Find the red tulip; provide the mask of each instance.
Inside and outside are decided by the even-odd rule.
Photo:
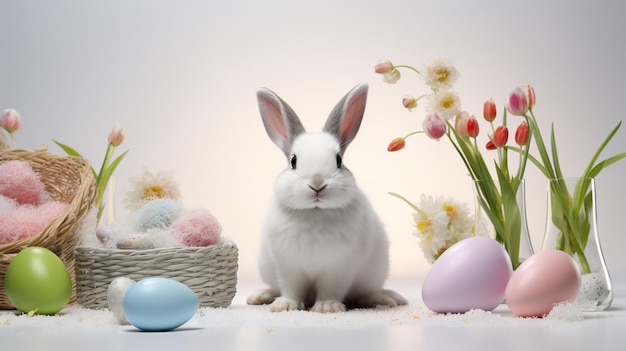
[[[517,127],[515,135],[515,141],[518,145],[523,146],[527,144],[529,132],[529,128],[528,124],[524,121]]]
[[[492,98],[484,102],[483,113],[484,119],[488,121],[489,122],[493,121],[496,117],[497,112],[496,110],[496,106],[494,101]]]
[[[404,148],[405,144],[405,139],[400,137],[393,139],[388,146],[387,150],[390,152],[398,151]]]

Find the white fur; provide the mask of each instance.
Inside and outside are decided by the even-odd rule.
[[[275,198],[269,209],[263,229],[259,262],[261,277],[269,288],[249,297],[248,304],[271,304],[270,311],[278,311],[309,308],[318,312],[336,312],[346,310],[346,305],[358,307],[372,307],[378,305],[394,306],[407,303],[398,293],[381,289],[388,275],[388,241],[383,225],[363,192],[357,187],[354,177],[345,166],[337,167],[337,154],[341,155],[351,139],[341,145],[342,135],[333,135],[328,132],[287,135],[283,132],[290,129],[280,125],[281,118],[288,123],[299,123],[295,115],[284,117],[275,115],[291,109],[281,100],[271,92],[266,96],[259,97],[270,101],[260,101],[260,106],[277,103],[282,108],[261,109],[268,133],[275,143],[281,147],[290,160],[293,155],[297,155],[297,168],[288,167],[278,176],[275,183]],[[356,126],[345,126],[357,129],[351,132],[352,138],[358,129],[362,115],[362,110]],[[348,94],[340,103],[350,106],[351,98]],[[275,118],[270,123],[267,118]]]

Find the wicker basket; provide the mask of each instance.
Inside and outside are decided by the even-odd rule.
[[[33,237],[6,244],[0,245],[0,309],[13,309],[5,290],[5,276],[8,265],[16,254],[28,247],[38,246],[49,249],[59,256],[65,264],[72,279],[72,286],[75,287],[74,262],[74,251],[79,239],[77,228],[82,220],[93,204],[96,194],[95,180],[93,176],[89,162],[84,158],[63,156],[49,152],[45,149],[31,150],[12,149],[0,153],[0,164],[12,160],[19,160],[28,162],[34,171],[39,174],[47,193],[55,200],[69,204],[65,212],[48,225],[42,232]],[[75,301],[76,296],[74,287],[70,302]]]
[[[108,308],[107,292],[109,284],[117,277],[126,277],[136,281],[150,277],[162,277],[174,279],[188,286],[199,297],[200,307],[226,307],[230,305],[236,292],[238,261],[238,248],[231,240],[223,240],[220,244],[204,247],[192,247],[166,248],[142,250],[113,250],[109,249],[78,246],[75,251],[76,260],[77,302],[84,307],[93,309]]]

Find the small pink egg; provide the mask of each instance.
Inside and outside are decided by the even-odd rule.
[[[567,301],[573,300],[579,292],[581,284],[581,273],[577,264],[571,256],[561,250],[544,250],[526,259],[514,272],[507,286],[505,294],[506,303],[510,310],[519,317],[543,317],[551,311],[554,305]]]
[[[458,242],[445,251],[434,263],[425,277],[422,287],[422,300],[430,310],[440,313],[463,313],[473,309],[491,311],[502,302],[507,284],[512,274],[512,270],[510,258],[502,245],[493,239],[486,237],[471,237]]]

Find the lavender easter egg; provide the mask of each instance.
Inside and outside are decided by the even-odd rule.
[[[581,284],[581,273],[577,264],[571,256],[561,250],[544,250],[526,259],[514,272],[510,280],[505,293],[506,304],[515,315],[522,317],[541,317],[549,313],[556,304],[574,299],[578,294]]]
[[[434,263],[425,278],[422,287],[422,300],[430,310],[440,313],[463,313],[473,309],[491,311],[503,301],[507,284],[512,274],[512,266],[509,256],[501,244],[489,237],[471,237],[458,242],[446,250]]]

